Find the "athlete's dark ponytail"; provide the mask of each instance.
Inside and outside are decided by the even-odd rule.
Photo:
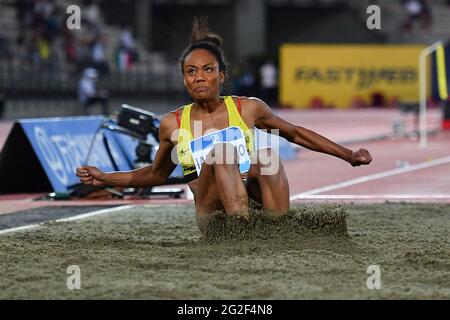
[[[191,37],[191,42],[189,46],[185,48],[180,58],[180,65],[182,74],[184,74],[184,62],[188,54],[190,54],[193,50],[198,49],[203,49],[207,50],[213,54],[216,58],[219,64],[219,71],[223,71],[226,76],[228,69],[224,53],[222,47],[222,40],[220,36],[210,31],[208,27],[207,17],[196,17],[194,19]]]

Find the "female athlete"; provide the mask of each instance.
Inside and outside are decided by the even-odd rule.
[[[325,153],[340,158],[353,166],[368,165],[372,160],[370,153],[365,149],[353,151],[341,146],[310,130],[290,123],[280,118],[260,99],[251,97],[221,96],[220,91],[228,71],[222,47],[222,41],[219,36],[209,31],[205,20],[196,20],[193,27],[191,43],[183,52],[180,59],[180,65],[185,87],[193,102],[167,114],[161,119],[159,131],[160,144],[153,163],[146,167],[130,171],[123,171],[106,173],[93,166],[80,166],[76,173],[82,183],[97,186],[146,187],[155,186],[163,184],[175,168],[178,160],[194,194],[197,222],[199,229],[214,210],[224,210],[227,214],[249,217],[249,199],[253,199],[266,209],[278,214],[286,213],[290,207],[288,178],[276,150],[269,148],[255,150],[253,128],[271,130],[278,129],[280,135],[291,142],[317,152]]]

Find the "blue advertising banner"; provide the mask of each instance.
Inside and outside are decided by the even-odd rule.
[[[79,179],[75,176],[75,168],[84,164],[92,140],[96,131],[103,121],[103,116],[87,117],[51,118],[42,119],[20,120],[19,122],[23,129],[55,192],[63,192],[68,190],[72,186],[79,183]],[[96,137],[88,164],[99,168],[105,171],[113,171],[114,167],[101,137]],[[118,145],[111,132],[105,132],[108,139],[108,144],[115,162],[119,170],[131,170],[132,166]]]

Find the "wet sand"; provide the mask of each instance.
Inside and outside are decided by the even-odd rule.
[[[49,223],[39,229],[0,236],[0,299],[450,299],[450,206],[435,204],[386,203],[373,205],[303,205],[293,208],[289,214],[280,219],[254,210],[249,222],[238,219],[226,219],[218,212],[202,236],[195,223],[193,206],[140,207],[73,222]],[[79,265],[81,272],[81,290],[69,290],[66,285],[69,265]],[[369,290],[366,285],[367,278],[372,275],[366,272],[369,265],[379,265],[381,272],[381,289]]]

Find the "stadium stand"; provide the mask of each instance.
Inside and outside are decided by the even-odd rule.
[[[433,23],[426,30],[415,24],[408,32],[401,31],[401,27],[407,17],[402,1],[310,0],[287,1],[283,0],[244,1],[218,0],[201,1],[197,0],[119,1],[70,1],[66,0],[48,1],[56,4],[57,9],[46,22],[46,28],[53,30],[53,40],[49,42],[33,38],[37,32],[36,26],[23,21],[24,15],[19,9],[21,3],[35,3],[35,1],[8,0],[0,2],[0,90],[8,97],[4,117],[10,118],[77,114],[76,90],[79,77],[84,68],[93,64],[89,58],[91,45],[98,42],[97,53],[105,58],[104,63],[107,76],[100,77],[99,86],[111,92],[113,108],[124,101],[158,112],[166,112],[186,99],[178,70],[177,57],[187,41],[192,15],[205,14],[210,16],[212,28],[223,34],[225,43],[233,43],[226,53],[232,63],[233,71],[237,72],[242,63],[249,62],[256,71],[269,55],[276,58],[279,45],[286,42],[305,43],[430,43],[436,40],[447,40],[450,21],[450,10],[445,0],[429,1]],[[63,31],[67,5],[78,4],[84,15],[92,3],[97,4],[98,14],[96,25],[69,32]],[[123,70],[117,60],[117,52],[124,28],[128,28],[136,38],[133,57],[137,58],[131,67]],[[371,4],[378,4],[382,10],[382,30],[371,32],[364,27],[367,16],[365,8]],[[41,58],[46,55],[53,54],[48,60]],[[225,89],[229,90],[233,84],[229,83]],[[256,84],[260,81],[255,71]],[[148,15],[148,19],[142,19],[142,15]],[[76,51],[78,58],[71,56]]]

